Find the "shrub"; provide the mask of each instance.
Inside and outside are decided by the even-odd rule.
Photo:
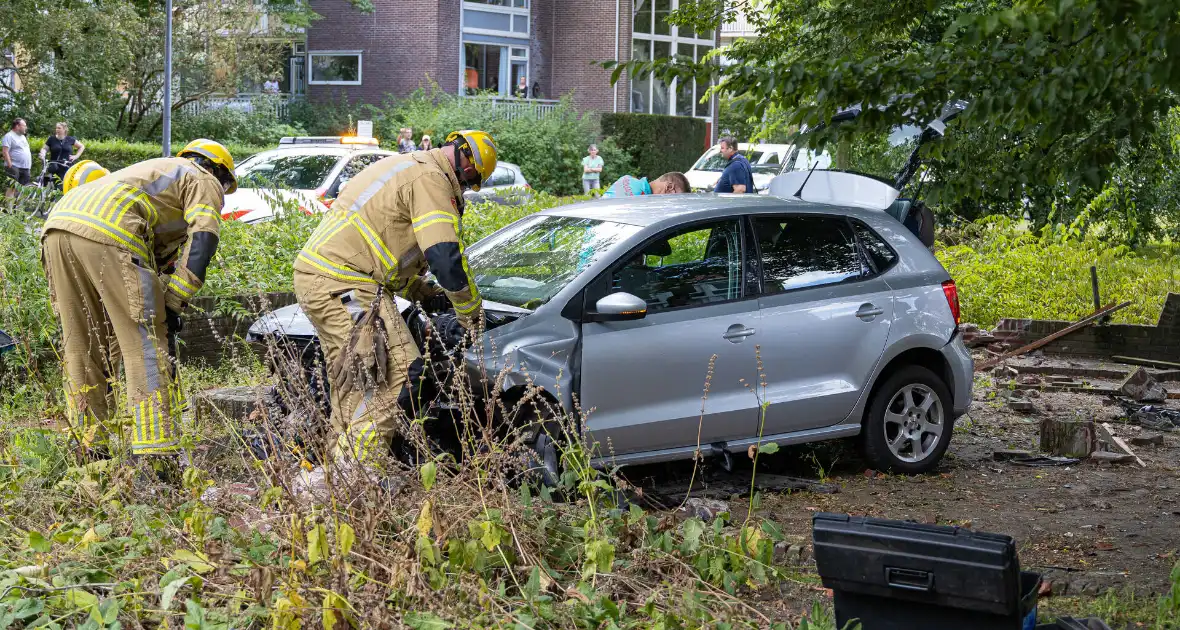
[[[704,121],[696,118],[658,115],[622,113],[607,113],[602,115],[602,133],[632,157],[636,170],[633,175],[653,178],[670,171],[688,171],[706,148],[706,125]]]
[[[430,134],[438,146],[450,131],[462,129],[483,129],[492,134],[497,143],[501,160],[517,164],[532,187],[557,196],[581,193],[582,160],[589,144],[596,142],[600,130],[595,119],[578,113],[568,99],[563,99],[552,112],[544,115],[519,114],[510,118],[503,109],[495,109],[488,97],[457,97],[434,87],[416,92],[408,98],[392,106],[382,118],[373,122],[383,138],[394,140],[400,127],[409,126],[414,130],[415,140],[420,140],[422,134]],[[632,161],[610,140],[597,143],[605,164],[601,179],[605,184],[632,170]]]
[[[123,140],[90,140],[82,138],[86,148],[82,158],[93,160],[109,170],[114,171],[144,160],[161,157],[162,151],[160,144],[144,142],[130,142]],[[232,143],[225,143],[237,163],[257,153],[272,147],[254,146]],[[45,138],[30,139],[30,146],[33,153],[39,152]],[[172,148],[174,153],[183,147],[184,143],[174,142]]]
[[[289,119],[291,124],[305,129],[308,136],[330,136],[347,135],[355,132],[357,120],[374,120],[375,132],[378,138],[383,138],[384,128],[376,122],[385,116],[384,109],[368,105],[351,105],[345,97],[338,101],[314,102],[304,99],[291,102],[289,106]]]
[[[252,102],[252,112],[226,107],[207,110],[197,114],[178,114],[172,122],[172,142],[182,144],[193,138],[203,137],[216,139],[221,142],[255,145],[276,145],[281,137],[306,135],[301,127],[285,123],[277,117],[277,104],[272,97],[260,97]]]

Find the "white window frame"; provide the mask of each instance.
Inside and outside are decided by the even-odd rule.
[[[526,8],[508,7],[464,1],[460,17],[462,34],[471,34],[513,38],[525,40],[531,40],[531,9],[526,4]],[[523,16],[526,20],[526,32],[519,32],[511,30],[511,16],[508,31],[492,29],[474,28],[463,26],[466,11],[475,11],[502,14],[512,16]]]
[[[631,22],[632,40],[649,43],[648,58],[654,58],[654,42],[664,42],[669,44],[671,56],[677,56],[680,44],[693,44],[694,61],[698,60],[697,46],[708,46],[711,50],[720,48],[715,39],[705,39],[697,36],[689,37],[679,37],[679,26],[671,25],[671,35],[654,34],[654,23],[655,17],[654,0],[646,0],[651,5],[652,24],[651,33],[643,33],[634,31],[634,15]],[[677,108],[676,103],[679,79],[675,79],[668,86],[668,112],[658,112],[662,115],[676,115]],[[713,98],[709,99],[706,116],[695,116],[696,103],[704,94],[698,94],[694,85],[693,96],[693,117],[713,121]],[[652,113],[656,81],[653,75],[648,75],[647,113]],[[671,0],[671,10],[677,10],[680,0]],[[631,111],[629,101],[627,111]]]
[[[315,51],[308,51],[307,56],[306,67],[307,81],[308,85],[363,85],[363,51],[359,50],[317,50]],[[318,56],[355,56],[358,61],[358,75],[356,81],[336,81],[332,80],[322,81],[314,79],[314,67],[312,58]]]

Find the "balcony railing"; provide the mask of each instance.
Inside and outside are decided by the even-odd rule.
[[[286,94],[241,94],[234,96],[210,96],[186,104],[180,109],[186,114],[199,114],[207,111],[219,109],[228,109],[251,113],[269,113],[280,119],[284,120],[288,117],[290,96]]]
[[[731,19],[727,21],[722,25],[721,34],[722,38],[745,37],[753,37],[757,36],[757,32],[753,25],[749,22],[744,14],[740,12]]]
[[[554,112],[560,101],[549,99],[525,99],[509,97],[491,97],[477,96],[469,98],[479,99],[487,102],[493,113],[508,120],[514,120],[520,118],[527,118],[540,119]]]

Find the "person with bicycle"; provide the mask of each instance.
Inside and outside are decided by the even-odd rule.
[[[55,133],[48,138],[43,145],[39,154],[42,161],[46,160],[47,152],[49,157],[44,176],[52,178],[54,187],[61,188],[63,178],[71,164],[81,156],[85,149],[85,145],[68,133],[68,126],[66,122],[58,122],[55,129]],[[41,185],[45,186],[48,182],[42,180]]]

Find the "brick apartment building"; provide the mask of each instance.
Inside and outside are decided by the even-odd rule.
[[[698,103],[708,85],[668,85],[648,77],[634,80],[624,77],[615,85],[610,84],[610,73],[592,62],[656,58],[679,54],[697,58],[719,45],[719,32],[699,35],[668,24],[664,19],[680,0],[372,0],[376,11],[364,14],[345,0],[310,0],[311,8],[322,17],[307,32],[306,58],[300,69],[309,100],[324,101],[346,97],[351,102],[381,103],[388,96],[401,97],[432,80],[449,93],[492,92],[511,99],[522,76],[526,79],[530,99],[555,99],[570,94],[579,110],[598,112],[636,112],[694,116],[707,120],[712,138],[717,114],[716,102]]]

